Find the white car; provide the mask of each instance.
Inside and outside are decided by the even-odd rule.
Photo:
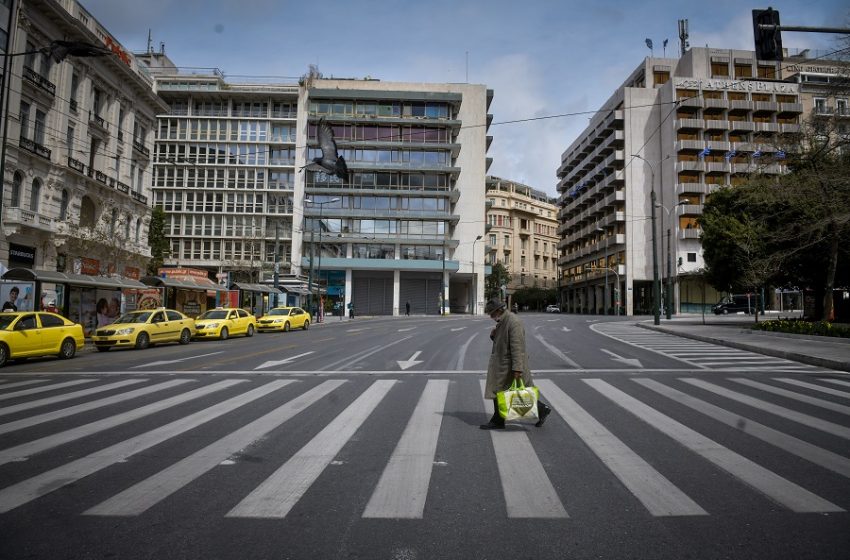
[[[559,313],[561,312],[560,308],[556,305],[548,305],[545,310],[548,313]]]

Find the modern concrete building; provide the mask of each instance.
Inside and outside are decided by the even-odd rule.
[[[168,265],[201,268],[242,281],[271,283],[276,247],[282,278],[305,280],[311,294],[323,294],[325,308],[353,306],[357,314],[398,314],[409,301],[412,313],[473,312],[483,306],[484,267],[483,240],[473,267],[474,240],[484,234],[484,187],[487,162],[487,110],[492,94],[483,86],[463,84],[421,84],[382,82],[377,80],[325,80],[315,72],[292,84],[231,83],[215,70],[191,74],[181,71],[162,52],[139,54],[155,76],[157,92],[170,104],[169,112],[160,115],[155,153],[154,204],[165,209],[172,252]],[[338,147],[351,172],[348,181],[300,169],[317,154],[317,123],[322,118],[332,126]]]
[[[559,223],[557,216],[559,208],[547,194],[523,184],[493,176],[488,176],[486,198],[488,231],[486,248],[488,264],[502,263],[511,275],[511,280],[507,287],[508,295],[518,289],[524,287],[557,288],[558,273],[557,260],[559,238],[557,232]]]
[[[784,81],[795,82],[800,85],[800,96],[803,107],[804,115],[813,117],[832,133],[842,135],[845,139],[850,133],[850,69],[850,62],[842,58],[843,53],[829,53],[806,49],[798,52],[788,52],[780,69]]]
[[[697,310],[720,296],[702,282],[700,270],[704,267],[697,220],[707,196],[719,186],[741,184],[752,172],[785,173],[782,135],[798,133],[802,109],[799,84],[780,81],[779,63],[756,60],[752,51],[694,48],[678,59],[646,58],[604,104],[582,134],[564,151],[558,171],[560,196],[560,264],[563,269],[562,290],[569,311],[610,314],[618,307],[629,315],[653,312],[652,284],[655,266],[664,285],[669,277],[673,286],[670,294],[677,310]],[[653,248],[652,191],[656,198],[656,252]]]
[[[80,321],[83,307],[95,286],[115,288],[125,285],[115,278],[138,279],[150,255],[148,243],[150,164],[155,116],[167,108],[152,90],[152,79],[96,19],[74,0],[29,0],[3,6],[12,6],[11,62],[4,90],[4,108],[9,108],[3,122],[4,165],[0,241],[0,260],[4,267],[31,270],[26,277],[57,301],[55,305],[69,316]],[[83,58],[68,56],[58,64],[42,50],[55,40],[83,42],[110,50],[109,56]],[[92,276],[62,283],[62,273]],[[0,19],[8,17],[0,10]]]

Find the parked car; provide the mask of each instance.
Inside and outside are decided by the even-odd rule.
[[[548,313],[560,313],[561,311],[558,305],[548,305],[545,310]]]
[[[310,325],[310,317],[308,313],[299,307],[278,307],[272,309],[264,316],[259,319],[257,326],[259,331],[282,331],[286,332],[294,328],[300,328],[307,330]]]
[[[54,355],[62,359],[69,359],[74,357],[77,349],[85,344],[83,327],[57,314],[48,312],[2,312],[0,316],[0,366],[5,365],[8,360]]]
[[[743,312],[748,314],[755,312],[757,297],[754,295],[734,295],[720,301],[711,308],[715,315]]]
[[[197,317],[195,321],[196,329],[195,338],[218,338],[225,341],[229,336],[243,334],[248,337],[253,336],[257,326],[257,319],[246,310],[239,308],[214,308]]]
[[[138,349],[144,349],[155,344],[170,342],[178,342],[182,344],[188,344],[195,333],[195,323],[193,319],[175,310],[160,308],[151,310],[140,310],[128,312],[117,318],[115,322],[104,327],[98,328],[91,337],[96,348],[103,352],[115,347],[132,347]]]

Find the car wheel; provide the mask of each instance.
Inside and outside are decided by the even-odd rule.
[[[227,340],[229,336],[229,332],[226,326],[221,329],[220,335],[220,339],[223,340]]]
[[[7,362],[9,357],[9,351],[8,347],[4,344],[0,344],[0,367],[4,366]]]
[[[106,346],[96,346],[97,350],[101,352],[105,352],[110,350],[110,347]]]
[[[252,337],[254,334],[254,327],[253,325],[249,325],[246,332],[246,336],[248,337]]]
[[[135,345],[135,349],[147,349],[150,345],[150,339],[147,333],[141,332],[137,337]]]
[[[728,309],[723,309],[721,313],[724,315],[727,315],[729,313]]]
[[[189,343],[191,340],[191,332],[187,329],[183,329],[180,336],[179,343],[184,345]]]
[[[290,326],[289,322],[287,322],[284,324],[283,331],[285,332],[289,332],[290,330]]]
[[[74,357],[76,352],[76,344],[74,340],[70,338],[66,338],[62,343],[60,347],[59,358],[62,359],[69,359]]]
[[[306,319],[303,325],[303,330],[308,330],[310,325],[310,321]]]

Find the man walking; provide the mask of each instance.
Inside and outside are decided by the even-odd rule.
[[[488,367],[484,398],[492,399],[494,407],[493,415],[487,424],[481,424],[480,429],[504,429],[505,423],[499,414],[496,392],[507,390],[515,379],[521,379],[526,386],[534,385],[529,367],[526,350],[524,326],[517,316],[506,309],[506,304],[494,298],[487,303],[484,310],[496,323],[496,327],[490,332],[493,345]],[[541,428],[551,411],[550,407],[538,398],[538,412],[539,418],[536,426]]]
[[[406,303],[406,316],[410,316],[410,303],[408,300]]]

